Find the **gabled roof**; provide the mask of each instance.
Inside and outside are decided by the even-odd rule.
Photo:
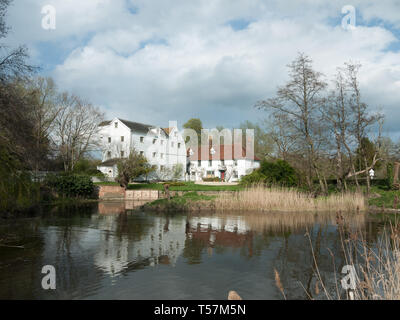
[[[151,125],[134,122],[118,118],[124,124],[133,131],[147,133],[151,128],[155,128],[155,126]],[[106,126],[111,124],[111,120],[107,120],[109,121],[104,121],[99,124],[99,126]]]
[[[246,150],[240,145],[220,145],[220,147],[214,149],[214,154],[211,153],[211,149],[213,146],[210,145],[202,147],[208,147],[208,153],[203,160],[201,149],[202,146],[199,146],[197,150],[193,150],[193,154],[190,156],[190,147],[187,151],[187,155],[190,161],[205,160],[224,160],[251,159],[246,156]],[[225,155],[225,148],[233,150],[229,154]],[[254,156],[254,161],[260,161],[259,157]],[[237,155],[233,152],[240,153]]]
[[[173,129],[174,128],[172,128],[162,128],[163,132],[164,131],[168,136]]]
[[[134,122],[126,120],[120,119],[118,119],[122,122],[133,131],[136,131],[143,132],[147,133],[150,129],[155,128],[155,126],[151,125]]]

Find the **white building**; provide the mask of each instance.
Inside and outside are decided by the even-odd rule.
[[[228,182],[236,182],[243,176],[249,174],[254,170],[260,167],[260,160],[256,157],[248,157],[244,148],[239,145],[221,145],[215,150],[213,146],[209,144],[208,149],[209,153],[202,156],[201,147],[196,150],[188,149],[187,154],[189,161],[188,172],[191,181],[200,181],[204,178],[209,178],[216,177]],[[225,152],[225,150],[230,150],[233,152]]]
[[[182,176],[178,179],[184,179],[184,175],[187,161],[185,143],[177,127],[176,122],[171,122],[169,127],[165,128],[114,118],[113,120],[102,122],[99,126],[99,136],[102,152],[102,162],[97,168],[109,178],[114,178],[118,175],[117,168],[117,161],[121,158],[128,157],[133,148],[139,153],[145,156],[151,165],[155,165],[157,170],[150,175],[149,179],[157,179],[168,180],[171,170],[178,165],[182,167]]]

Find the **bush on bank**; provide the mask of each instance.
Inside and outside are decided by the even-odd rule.
[[[89,198],[93,196],[94,192],[94,183],[89,175],[67,174],[59,174],[55,175],[48,175],[45,181],[45,185],[47,186],[59,196],[66,197],[76,197]]]
[[[279,185],[291,187],[298,185],[298,176],[294,168],[290,166],[288,162],[279,159],[275,161],[262,161],[259,169],[257,169],[250,174],[245,176],[241,180],[241,184],[246,186],[256,184],[263,183],[273,185]]]

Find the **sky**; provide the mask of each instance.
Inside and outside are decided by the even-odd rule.
[[[40,74],[54,78],[60,90],[66,90],[85,98],[101,108],[109,119],[114,117],[166,127],[169,120],[177,120],[179,127],[190,118],[200,118],[207,129],[220,125],[229,128],[237,128],[244,120],[257,121],[265,118],[266,113],[253,107],[257,101],[273,97],[278,87],[288,80],[287,66],[301,51],[312,57],[315,69],[323,73],[329,83],[338,67],[349,61],[361,63],[360,82],[363,99],[373,110],[380,110],[387,116],[383,133],[400,138],[400,115],[400,0],[371,1],[367,0],[338,1],[316,0],[176,0],[172,1],[156,0],[14,0],[8,11],[7,21],[12,29],[5,40],[10,47],[25,43],[29,49],[32,63],[41,67]],[[46,15],[42,13],[42,7],[49,5],[56,9],[55,29],[43,29],[42,22]],[[356,18],[354,28],[343,28],[342,20],[348,13],[342,13],[342,7],[354,6]]]

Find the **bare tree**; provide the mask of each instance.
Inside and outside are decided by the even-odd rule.
[[[59,154],[63,160],[65,171],[72,171],[76,163],[86,154],[91,151],[95,150],[99,143],[97,139],[98,128],[98,124],[103,120],[104,116],[102,112],[91,104],[73,95],[66,93],[59,95],[59,105],[60,109],[54,121],[54,129],[53,138],[58,150]]]
[[[312,188],[312,180],[313,172],[318,177],[322,192],[326,192],[326,188],[318,164],[318,155],[319,136],[321,129],[319,125],[320,118],[319,109],[323,101],[321,96],[327,85],[322,79],[322,74],[312,69],[312,59],[301,52],[295,60],[289,66],[289,72],[290,80],[285,86],[278,88],[277,94],[276,98],[260,101],[255,105],[261,109],[278,111],[286,116],[285,120],[293,127],[297,135],[303,138],[308,166],[308,175],[307,175],[309,187]]]
[[[368,194],[370,187],[370,178],[368,172],[380,160],[378,156],[380,147],[379,147],[381,136],[381,132],[383,121],[383,115],[379,113],[375,113],[373,114],[368,111],[368,106],[361,101],[361,95],[358,78],[359,69],[361,68],[361,64],[346,63],[346,77],[347,85],[351,91],[350,106],[353,119],[351,131],[357,142],[363,161],[364,169],[357,172],[353,172],[347,175],[348,177],[355,176],[362,174],[366,174],[367,190]],[[367,138],[370,131],[375,125],[379,125],[379,135],[377,141],[378,149],[377,147],[371,163],[368,163],[367,152],[363,139]]]

